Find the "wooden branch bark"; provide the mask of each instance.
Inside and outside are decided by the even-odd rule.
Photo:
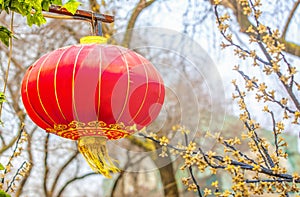
[[[105,15],[100,13],[95,13],[91,11],[83,10],[78,9],[75,13],[76,14],[73,14],[68,11],[60,6],[51,5],[48,12],[60,14],[70,16],[75,16],[90,19],[92,20],[94,18],[97,20],[101,20],[99,21],[110,23],[114,21],[114,17],[109,15]]]

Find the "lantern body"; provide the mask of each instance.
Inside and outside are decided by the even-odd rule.
[[[162,79],[153,65],[146,59],[140,55],[128,49],[119,46],[94,44],[86,45],[75,45],[55,50],[43,56],[32,65],[27,71],[23,79],[21,91],[23,103],[28,114],[37,125],[47,131],[66,138],[76,140],[82,136],[103,136],[109,139],[118,139],[131,134],[134,130],[131,126],[136,125],[138,130],[149,124],[157,117],[161,109],[164,99],[165,91]]]

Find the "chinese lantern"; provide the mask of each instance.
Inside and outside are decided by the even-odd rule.
[[[29,117],[40,127],[50,133],[66,138],[74,140],[78,140],[78,148],[92,169],[110,178],[110,172],[117,172],[118,168],[114,164],[107,154],[106,145],[106,140],[113,140],[123,138],[148,125],[157,117],[163,104],[165,91],[162,78],[153,65],[146,59],[133,51],[119,46],[104,44],[79,44],[57,49],[43,56],[34,63],[27,71],[22,82],[21,92],[24,105]]]

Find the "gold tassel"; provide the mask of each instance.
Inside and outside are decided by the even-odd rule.
[[[78,143],[78,148],[80,152],[88,163],[91,168],[96,172],[101,174],[108,178],[111,178],[110,172],[114,173],[120,171],[114,164],[112,160],[109,156],[107,152],[106,146],[106,142],[107,138],[106,137],[98,136],[84,136],[79,138]]]

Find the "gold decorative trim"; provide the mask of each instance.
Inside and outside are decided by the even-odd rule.
[[[108,124],[102,121],[93,121],[86,123],[85,123],[78,121],[73,121],[68,124],[55,124],[53,128],[47,128],[46,131],[68,139],[76,140],[80,137],[85,136],[101,136],[106,137],[109,139],[119,139],[127,136],[137,131],[136,125],[130,126],[126,126],[122,123]]]

